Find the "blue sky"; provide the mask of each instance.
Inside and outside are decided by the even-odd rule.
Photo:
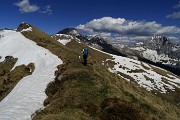
[[[49,34],[53,34],[64,28],[71,27],[75,27],[80,30],[86,32],[93,34],[95,33],[107,36],[111,36],[113,35],[122,39],[130,39],[136,37],[138,39],[157,34],[167,35],[174,39],[174,41],[179,41],[180,35],[180,0],[1,0],[0,9],[0,28],[16,28],[22,22],[26,22],[31,24],[39,28]]]

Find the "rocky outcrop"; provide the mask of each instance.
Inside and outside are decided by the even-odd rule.
[[[57,33],[58,34],[63,34],[76,36],[80,35],[79,31],[77,29],[73,28],[66,28],[62,30]]]
[[[169,38],[164,36],[158,36],[160,35],[156,36],[155,36],[144,41],[144,43],[143,47],[149,49],[157,51],[158,56],[159,55],[163,54],[168,55],[169,58],[174,59],[178,59],[179,61],[180,57],[180,45],[174,44],[170,42]]]

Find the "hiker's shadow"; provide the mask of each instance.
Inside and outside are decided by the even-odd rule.
[[[85,66],[86,66],[88,65],[83,62],[78,62],[84,65]]]

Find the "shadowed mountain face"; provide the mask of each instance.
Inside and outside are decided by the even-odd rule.
[[[89,45],[97,48],[105,52],[109,52],[108,53],[117,55],[126,57],[126,55],[122,53],[116,48],[111,44],[104,38],[98,35],[90,36],[87,35],[87,36],[81,34],[77,29],[73,28],[68,28],[64,29],[57,33],[58,34],[63,34],[75,36],[77,38],[82,42],[83,42]]]
[[[57,33],[58,34],[64,34],[76,36],[80,35],[79,31],[77,29],[73,28],[66,28],[62,30]]]

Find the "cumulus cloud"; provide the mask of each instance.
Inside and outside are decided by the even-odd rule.
[[[180,8],[180,0],[178,4],[173,7],[175,8]]]
[[[102,32],[100,33],[96,33],[99,35],[103,37],[107,38],[111,36],[111,33]]]
[[[30,5],[30,4],[29,0],[23,0],[21,1],[14,4],[14,5],[18,6],[21,13],[26,13],[38,11],[38,10],[41,8],[36,5]]]
[[[36,5],[30,4],[30,1],[28,0],[22,0],[16,3],[13,4],[19,7],[19,11],[22,13],[24,13],[37,12],[51,15],[52,13],[51,6],[49,5],[45,6],[41,8],[40,7]]]
[[[171,40],[171,42],[178,44],[180,44],[180,36],[179,38],[177,37],[171,36],[167,37]]]
[[[50,15],[52,14],[51,6],[49,5],[42,8],[44,9],[40,11],[42,13],[46,14],[46,13]]]
[[[109,36],[109,40],[113,43],[132,44],[132,43],[141,42],[148,38],[148,37],[159,34],[157,35],[175,36],[179,36],[180,34],[180,28],[179,28],[175,26],[163,26],[160,24],[154,21],[149,22],[145,21],[139,21],[127,20],[124,18],[118,18],[106,17],[102,17],[104,18],[96,19],[95,19],[86,23],[87,24],[82,24],[76,27],[76,29],[80,30],[81,32],[85,32],[91,34],[98,34],[102,36],[108,38]],[[178,39],[174,39],[175,37],[173,38],[174,42],[175,40],[178,41]]]
[[[117,44],[133,44],[139,42],[141,42],[148,38],[147,36],[138,36],[132,37],[126,36],[122,36],[120,37],[116,37],[110,41],[112,41],[112,43]]]
[[[166,18],[176,19],[180,19],[180,11],[176,12],[173,12],[173,13],[166,16]],[[180,8],[180,0],[179,3],[173,7],[176,9]]]
[[[180,18],[180,12],[174,12],[174,13],[166,16],[167,18],[178,19]]]
[[[179,28],[175,26],[163,26],[160,24],[154,21],[150,22],[142,21],[137,21],[127,20],[123,18],[118,18],[106,17],[102,17],[104,18],[96,19],[95,19],[85,24],[77,26],[76,28],[79,30],[86,32],[91,33],[91,34],[97,32],[102,33],[100,32],[111,33],[127,36],[125,35],[144,36],[150,36],[156,34],[179,34],[180,32],[180,28]]]

